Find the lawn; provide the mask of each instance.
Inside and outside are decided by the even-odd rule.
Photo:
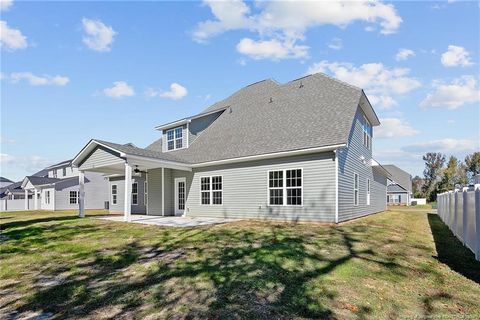
[[[169,228],[78,218],[71,212],[35,212],[1,213],[0,319],[34,315],[59,319],[79,317],[96,318],[207,318],[224,319],[247,318],[377,318],[480,317],[480,264],[473,259],[473,255],[459,243],[431,210],[403,209],[374,215],[337,226],[244,221],[221,225],[190,228]]]

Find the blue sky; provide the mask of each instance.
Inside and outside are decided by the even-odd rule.
[[[323,72],[364,88],[382,122],[381,128],[374,128],[374,156],[382,163],[394,163],[414,174],[421,174],[423,167],[421,155],[430,150],[464,158],[465,154],[480,150],[479,77],[479,2],[447,2],[345,2],[301,3],[277,2],[41,2],[1,1],[1,175],[17,180],[49,164],[73,157],[92,137],[120,143],[131,142],[143,148],[160,136],[154,126],[197,113],[246,85],[269,77],[283,83],[311,72]]]

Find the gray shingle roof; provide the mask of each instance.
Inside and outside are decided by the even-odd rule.
[[[0,182],[9,182],[13,183],[14,182],[4,177],[0,177]]]
[[[62,179],[45,177],[33,176],[28,176],[26,177],[33,185],[37,186],[38,185],[42,185],[55,183],[61,180]]]
[[[188,148],[161,154],[161,142],[157,140],[145,149],[189,163],[197,163],[302,149],[347,143],[355,114],[362,94],[362,90],[331,78],[322,74],[314,74],[281,85],[271,80],[261,81],[246,87],[206,109],[205,112],[228,107]]]
[[[44,169],[52,169],[56,167],[69,166],[70,166],[73,159],[68,159],[70,160],[65,160],[50,166]]]
[[[384,168],[391,173],[392,177],[391,180],[398,184],[406,190],[410,191],[412,190],[412,186],[411,175],[394,165],[383,165]]]

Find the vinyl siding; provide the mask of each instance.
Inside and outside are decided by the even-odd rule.
[[[108,183],[101,173],[87,172],[85,174],[85,209],[103,209],[105,206],[105,201],[108,201]],[[67,181],[55,184],[55,210],[78,209],[78,204],[70,204],[70,191],[79,191],[79,186],[78,179],[72,179]]]
[[[400,203],[398,204],[409,205],[409,197],[407,192],[389,192],[386,194],[392,196],[396,196],[400,195]],[[399,203],[395,203],[391,202],[393,203],[388,203],[391,204],[397,204]]]
[[[79,169],[82,170],[91,169],[96,167],[100,167],[123,163],[124,161],[123,159],[119,158],[119,154],[116,153],[110,150],[100,146],[97,146],[92,152],[86,159],[85,161],[80,164]]]
[[[162,213],[162,171],[160,167],[159,169],[155,169],[149,170],[147,175],[148,187],[148,215],[161,215]]]
[[[109,212],[122,212],[123,214],[124,208],[125,186],[125,181],[123,176],[121,177],[113,177],[109,179],[108,199],[109,203]],[[137,181],[138,185],[138,205],[131,205],[131,214],[146,214],[146,207],[144,203],[144,187],[145,175],[143,172],[141,176],[132,176],[132,183]],[[111,199],[111,187],[113,184],[117,184],[117,205],[112,204]]]
[[[363,145],[363,129],[362,124],[363,114],[360,108],[358,108],[352,126],[347,148],[340,149],[338,152],[338,200],[339,222],[344,221],[374,213],[386,210],[386,177],[373,171],[371,166],[372,152]],[[359,174],[359,201],[358,206],[354,206],[354,173]],[[367,179],[370,179],[371,186],[370,205],[367,205]],[[363,156],[365,163],[361,160]],[[373,146],[375,141],[372,139]]]
[[[191,172],[172,170],[170,179],[166,179],[169,185],[165,189],[171,191],[171,196],[164,196],[173,204],[168,206],[168,213],[172,214],[174,210],[173,206],[174,198],[173,190],[175,177],[186,177],[187,183],[187,189],[186,216],[242,218],[279,219],[288,221],[305,220],[311,220],[333,222],[335,213],[335,177],[334,156],[332,152],[257,161],[203,168],[198,168]],[[268,171],[282,169],[303,169],[303,206],[268,206]],[[223,183],[223,205],[200,205],[200,178],[204,176],[214,176],[221,175]]]

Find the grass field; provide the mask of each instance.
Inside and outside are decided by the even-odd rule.
[[[0,319],[36,315],[42,318],[62,319],[78,317],[97,318],[215,318],[219,319],[254,318],[379,318],[480,317],[480,264],[474,260],[473,255],[456,240],[435,214],[427,210],[402,209],[374,215],[337,226],[244,221],[221,225],[190,228],[169,228],[78,218],[71,212],[33,212],[1,213]]]

